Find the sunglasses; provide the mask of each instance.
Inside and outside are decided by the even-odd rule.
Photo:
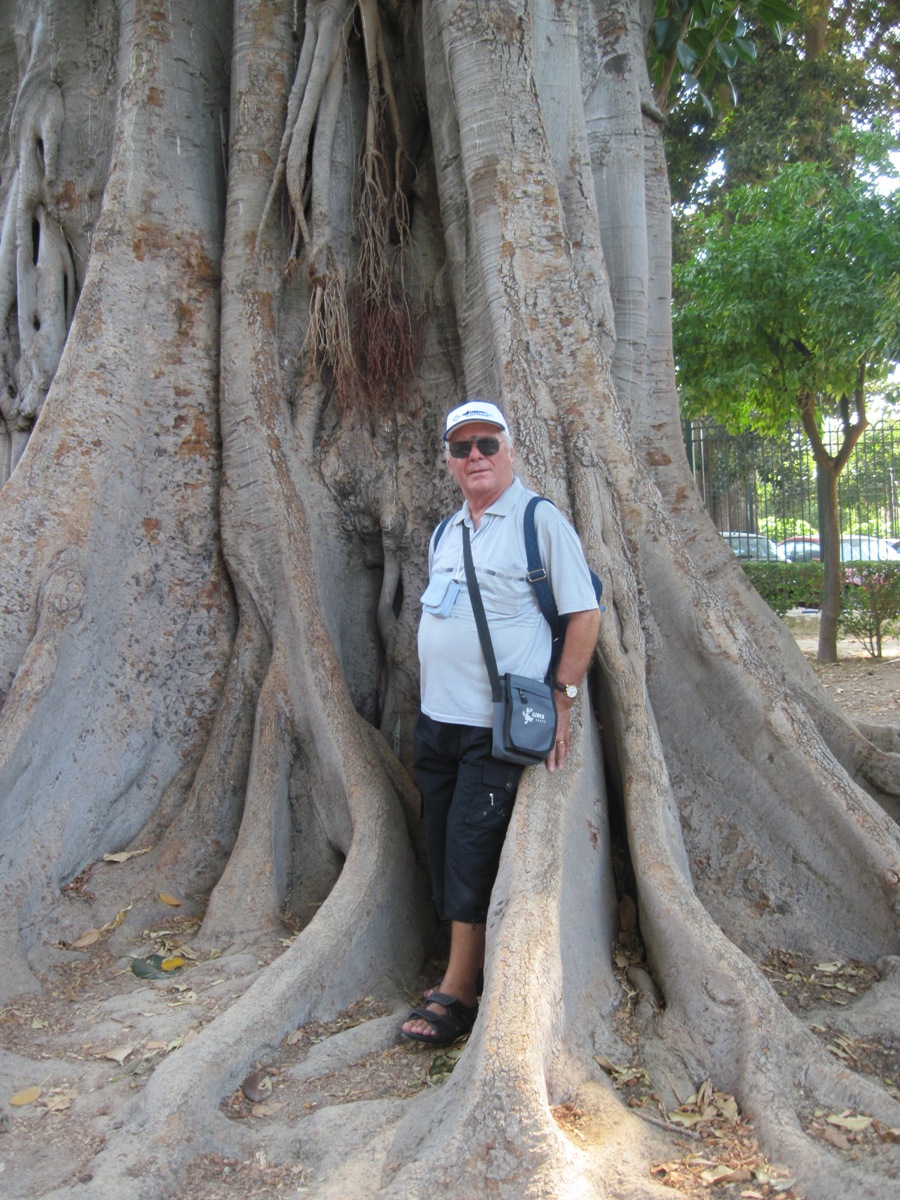
[[[468,457],[474,444],[482,456],[489,457],[496,455],[500,448],[500,441],[497,437],[487,436],[483,437],[473,437],[464,441],[453,441],[448,443],[450,456],[457,459],[464,459]]]

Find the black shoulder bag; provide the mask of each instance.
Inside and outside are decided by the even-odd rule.
[[[493,757],[505,761],[528,765],[544,761],[553,750],[557,725],[557,717],[552,686],[548,682],[509,674],[500,678],[472,557],[468,525],[463,522],[462,530],[465,574],[475,620],[492,690],[493,718]]]

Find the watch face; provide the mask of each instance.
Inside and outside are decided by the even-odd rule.
[[[576,698],[578,690],[576,686],[572,685],[567,685],[565,689],[566,695],[571,698]]]

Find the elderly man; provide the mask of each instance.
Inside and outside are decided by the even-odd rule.
[[[457,407],[447,416],[445,436],[448,467],[463,494],[464,504],[429,547],[429,584],[423,596],[419,638],[422,705],[415,733],[414,770],[422,795],[431,882],[439,915],[451,921],[451,948],[444,979],[402,1026],[404,1037],[445,1046],[471,1030],[477,1013],[477,980],[484,962],[487,909],[523,766],[492,758],[492,691],[465,580],[462,528],[468,526],[474,564],[500,672],[543,679],[550,664],[552,634],[528,581],[523,518],[527,503],[533,496],[514,475],[514,450],[506,419],[495,404],[474,400]],[[545,764],[551,773],[564,768],[569,747],[571,710],[596,644],[600,616],[594,589],[577,533],[553,505],[543,502],[534,509],[539,550],[559,613],[569,618],[555,677],[558,717],[557,742]]]

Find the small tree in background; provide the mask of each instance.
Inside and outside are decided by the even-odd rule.
[[[696,213],[686,223],[694,250],[689,260],[675,270],[674,338],[681,398],[689,415],[712,415],[734,430],[750,427],[770,434],[799,414],[815,460],[825,582],[818,660],[836,662],[838,617],[841,593],[837,480],[867,424],[866,401],[871,388],[884,383],[897,359],[900,325],[896,296],[900,271],[900,225],[897,195],[879,193],[870,170],[846,179],[825,168],[806,163],[788,164],[767,183],[734,189],[722,211]],[[839,419],[843,435],[836,453],[830,454],[821,434],[826,415]]]

